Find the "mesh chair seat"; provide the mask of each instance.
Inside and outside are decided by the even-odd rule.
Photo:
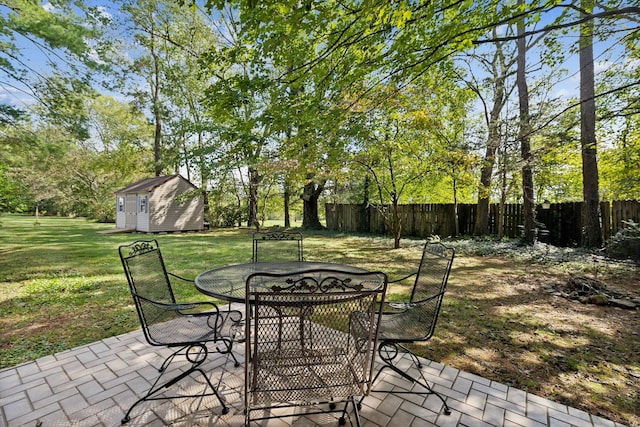
[[[422,340],[425,335],[425,328],[428,328],[433,321],[434,317],[432,313],[424,310],[407,309],[406,311],[391,314],[385,313],[382,317],[380,323],[379,340],[385,340],[401,342],[413,342]]]
[[[217,341],[223,339],[220,337],[231,337],[235,335],[238,327],[237,323],[240,319],[232,313],[226,312],[221,312],[219,316],[215,313],[205,313],[201,315],[185,315],[160,323],[151,324],[147,329],[150,340],[158,345],[165,345],[170,342],[176,346],[183,345],[187,345],[194,342],[204,342]],[[215,319],[219,319],[218,326]]]

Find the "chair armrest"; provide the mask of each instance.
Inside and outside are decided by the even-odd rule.
[[[153,305],[163,310],[170,311],[174,311],[181,315],[200,316],[209,316],[215,314],[219,314],[219,308],[214,302],[200,302],[178,303],[167,303],[155,301],[133,292],[134,297]],[[207,310],[201,311],[190,311],[208,306]]]
[[[194,279],[186,278],[176,274],[169,272],[166,273],[170,276],[186,282],[194,283]]]
[[[397,279],[388,281],[388,283],[395,283],[403,281],[413,276],[416,276],[418,272],[416,271],[405,276]]]
[[[414,305],[408,301],[392,301],[390,302],[384,302],[382,307],[381,314],[382,315],[398,314],[410,310]]]
[[[405,310],[410,309],[413,305],[412,303],[408,302],[387,302],[386,301],[385,306],[389,307],[395,310]]]
[[[386,302],[384,303],[382,314],[396,314],[410,310],[414,307],[440,297],[444,294],[444,291],[439,292],[419,301],[411,302],[407,301],[397,302]],[[387,307],[393,310],[389,311],[383,309]]]

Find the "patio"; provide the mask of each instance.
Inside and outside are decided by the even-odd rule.
[[[159,356],[168,354],[166,348],[154,348],[148,345],[140,330],[73,349],[0,371],[0,427],[35,426],[119,426],[124,412],[150,385],[158,373],[151,364],[162,360]],[[373,393],[364,400],[361,415],[364,426],[577,426],[622,426],[607,420],[584,412],[435,362],[425,361],[424,368],[427,378],[446,397],[453,413],[449,416],[440,414],[441,403],[435,396],[399,395]],[[212,373],[214,384],[223,373],[220,391],[230,406],[229,414],[221,415],[220,405],[214,397],[145,402],[135,408],[128,426],[211,426],[242,426],[244,421],[242,392],[244,371],[242,367],[235,368],[225,355],[211,354],[204,369]],[[325,425],[337,426],[337,419],[332,415],[315,415],[312,419],[301,414],[296,417],[271,420],[260,425],[276,426],[302,426]],[[376,384],[376,390],[408,386],[405,381],[387,372]],[[191,379],[180,384],[187,388],[202,386]],[[236,345],[236,356],[242,361],[243,345]],[[402,361],[409,368],[409,357]]]

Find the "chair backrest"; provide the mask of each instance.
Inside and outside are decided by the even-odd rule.
[[[302,405],[306,402],[329,401],[336,396],[345,397],[368,394],[371,384],[372,364],[382,303],[388,280],[384,272],[350,273],[333,270],[310,270],[288,274],[259,273],[249,276],[246,283],[247,305],[246,338],[246,360],[245,371],[247,408],[276,402]]]
[[[149,339],[147,330],[150,326],[168,321],[178,316],[176,312],[166,310],[153,303],[174,304],[176,301],[160,250],[157,240],[139,240],[127,245],[119,246],[119,253],[128,282],[145,336]]]
[[[410,299],[411,304],[431,299],[435,296],[444,293],[447,284],[455,253],[454,249],[446,246],[440,242],[428,242],[424,245],[422,256]]]
[[[269,231],[267,232],[255,232],[253,235],[253,251],[252,262],[279,261],[303,261],[303,243],[302,234],[298,232],[280,231]]]

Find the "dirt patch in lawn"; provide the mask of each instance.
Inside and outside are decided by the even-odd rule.
[[[436,335],[424,349],[424,356],[479,375],[630,426],[640,426],[640,311],[609,305],[596,305],[570,298],[553,290],[575,285],[576,271],[570,272],[558,267],[491,257],[459,256],[455,262]],[[640,276],[636,268],[626,268],[621,271],[581,272],[581,275],[630,300],[640,300]]]

